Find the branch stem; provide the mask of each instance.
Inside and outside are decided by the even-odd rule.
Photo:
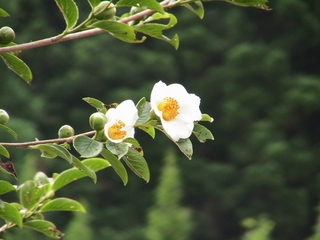
[[[0,233],[4,232],[7,228],[8,226],[8,224],[4,224],[1,228],[0,226]]]
[[[32,49],[45,46],[50,45],[57,43],[78,39],[104,33],[105,31],[101,29],[95,28],[96,29],[91,29],[78,32],[69,34],[65,36],[60,35],[43,39],[27,43],[19,44],[17,45],[4,47],[0,48],[0,54],[8,52],[12,52],[17,51]],[[122,23],[127,23],[131,21],[139,19],[145,16],[147,16],[151,14],[156,11],[150,10],[145,10],[143,11],[128,17],[127,17],[120,20],[118,21]],[[160,3],[163,7],[168,6],[169,6],[171,0],[166,0]]]
[[[92,135],[97,131],[91,131],[87,132],[75,135],[71,137],[65,138],[60,138],[43,140],[39,140],[27,142],[19,143],[0,143],[0,145],[4,146],[5,147],[10,147],[23,148],[27,148],[30,146],[39,145],[37,144],[55,143],[62,143],[67,142],[69,143],[73,141],[76,137],[81,136],[87,136]]]

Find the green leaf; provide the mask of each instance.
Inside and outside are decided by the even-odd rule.
[[[96,108],[98,112],[101,112],[105,114],[107,111],[107,110],[103,102],[101,102],[101,101],[94,98],[88,97],[82,99],[92,106]]]
[[[6,148],[1,145],[0,146],[0,154],[8,158],[10,157],[10,155]]]
[[[26,208],[30,210],[31,209],[38,205],[43,200],[42,198],[46,193],[47,188],[37,186],[36,182],[29,180],[22,184],[19,188],[19,192],[20,192],[19,196],[21,205]]]
[[[155,137],[155,128],[153,127],[148,127],[147,132],[154,140]]]
[[[41,157],[46,158],[53,159],[51,158],[56,158],[57,156],[58,155],[52,152],[53,151],[47,152],[44,150],[40,149],[41,153]],[[39,140],[37,139],[36,139],[37,141]]]
[[[187,8],[194,13],[199,16],[200,19],[203,19],[204,15],[204,9],[203,5],[201,1],[196,1],[190,4],[183,4],[183,6]]]
[[[140,127],[137,127],[147,133],[154,139],[155,135],[156,134],[153,135],[154,132],[155,134],[155,131],[153,127],[138,126]]]
[[[205,121],[210,122],[210,123],[214,121],[214,120],[210,115],[206,114],[202,114],[202,117],[200,121]]]
[[[177,142],[174,142],[185,156],[190,160],[191,160],[193,153],[193,148],[192,143],[189,138],[185,139],[181,139]]]
[[[106,143],[106,147],[109,151],[119,157],[118,158],[118,159],[122,158],[127,153],[129,149],[129,145],[125,143],[114,143],[110,141],[107,141]]]
[[[86,158],[94,157],[98,155],[99,155],[103,148],[103,144],[86,136],[78,136],[80,137],[76,137],[73,141],[73,145],[74,147],[81,156],[81,157]]]
[[[32,80],[32,73],[29,67],[19,58],[13,54],[9,53],[4,53],[0,55],[9,69],[16,73],[18,75],[28,83],[30,84]]]
[[[0,8],[0,17],[9,17],[10,16],[9,13],[4,10],[5,9]]]
[[[87,176],[89,176],[75,167],[70,169],[69,169],[62,172],[56,177],[55,178],[52,188],[55,192],[59,189],[72,182]],[[83,164],[89,168],[96,172],[106,168],[110,166],[109,162],[104,159],[100,158],[89,158],[91,159],[86,159],[82,161]]]
[[[147,102],[145,97],[144,97],[140,99],[136,105],[136,107],[138,111],[138,116],[140,117],[143,112],[143,107],[146,103]]]
[[[101,20],[103,21],[98,21],[92,24],[91,27],[95,28],[99,28],[104,30],[108,32],[113,36],[123,41],[131,43],[141,43],[147,38],[143,36],[141,40],[137,39],[135,30],[133,27],[123,23],[107,20]]]
[[[33,213],[30,217],[31,219],[36,220],[44,220],[44,215],[40,213]]]
[[[17,139],[18,136],[17,133],[10,128],[2,124],[0,124],[0,128],[6,131],[7,132],[16,139]]]
[[[117,7],[124,6],[131,6],[140,7],[144,7],[148,9],[160,12],[164,12],[164,10],[162,6],[155,0],[120,0],[116,5]]]
[[[60,157],[66,160],[70,163],[72,164],[72,156],[67,149],[59,145],[55,144],[38,144],[40,145],[30,146],[30,148],[34,149],[38,149],[44,151],[48,154],[51,155],[55,155]]]
[[[11,222],[16,224],[20,227],[22,227],[22,219],[21,215],[18,210],[17,208],[10,204],[6,202],[3,202],[4,206],[3,208],[0,208],[0,218],[2,218],[6,220],[7,222]]]
[[[199,124],[194,124],[193,134],[197,137],[199,141],[203,143],[207,141],[205,140],[214,140],[214,138],[210,130],[203,126]]]
[[[91,5],[92,9],[99,5],[101,1],[99,0],[88,0],[89,4]]]
[[[245,7],[253,7],[258,8],[264,10],[271,10],[267,5],[268,0],[220,0],[222,1],[230,3],[238,6]],[[217,1],[215,0],[203,0],[206,1]]]
[[[97,177],[94,171],[88,167],[83,164],[79,159],[73,156],[72,155],[73,159],[73,165],[78,169],[84,173],[91,178],[94,182],[95,184],[97,181]]]
[[[139,128],[147,133],[153,138],[155,137],[155,130],[153,126],[157,124],[158,123],[156,120],[152,120],[148,122],[146,122],[150,117],[151,106],[149,102],[148,103],[144,97],[140,99],[136,106],[138,113],[139,118],[136,123],[136,124],[138,127]]]
[[[54,224],[48,221],[44,220],[32,220],[24,222],[24,226],[30,228],[34,230],[42,233],[54,239],[63,239],[64,235],[63,233],[58,230]]]
[[[72,28],[76,25],[78,18],[79,12],[78,14],[78,9],[76,3],[72,0],[55,0],[55,1],[59,8],[62,13],[66,23],[66,27],[65,31],[66,31]]]
[[[172,14],[167,13],[161,14],[163,13],[156,13],[152,15],[152,16],[145,20],[146,23],[140,26],[135,26],[136,31],[140,32],[155,38],[165,41],[169,43],[177,49],[178,49],[179,43],[179,39],[177,34],[172,37],[171,39],[165,36],[162,32],[175,26],[177,22],[177,18]],[[169,19],[169,23],[167,24],[152,23],[148,23],[148,22],[156,20],[161,20],[164,19]]]
[[[139,142],[134,138],[126,138],[123,142],[132,144],[131,148],[132,147],[134,149],[142,156],[144,155],[142,147],[141,147]]]
[[[136,147],[140,147],[140,143],[136,140],[138,139],[132,138],[125,138],[123,142],[132,144],[132,145]]]
[[[6,181],[2,180],[0,180],[0,195],[3,194],[7,193],[8,192],[15,191],[16,189],[12,184]]]
[[[126,170],[122,163],[117,158],[117,157],[112,154],[109,150],[105,149],[103,149],[101,153],[101,154],[111,165],[115,171],[119,176],[125,185],[127,184],[128,180],[128,175]]]
[[[149,119],[150,115],[151,106],[149,102],[148,103],[144,97],[141,99],[140,99],[136,106],[137,110],[138,110],[138,114],[139,118],[136,123],[136,124],[140,124],[144,123]]]
[[[40,209],[41,212],[56,211],[75,211],[86,212],[85,208],[78,202],[72,199],[64,198],[56,198],[58,199],[51,200],[45,203]]]
[[[144,131],[150,135],[154,140],[155,136],[155,127],[158,122],[157,120],[152,120],[150,121],[145,124],[141,126],[138,126],[138,128]]]
[[[166,132],[163,128],[162,126],[156,126],[155,128],[162,132],[177,145],[181,152],[190,160],[191,160],[193,153],[193,148],[192,143],[189,138],[185,139],[180,139],[177,142],[172,139]]]
[[[22,208],[23,210],[23,206],[18,203],[14,202],[13,202],[9,204],[13,206],[20,211]]]
[[[147,182],[149,182],[150,178],[150,174],[147,162],[141,154],[132,148],[131,149],[130,147],[128,152],[123,158],[128,167],[138,176],[143,179]]]

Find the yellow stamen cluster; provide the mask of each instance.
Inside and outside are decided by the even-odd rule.
[[[108,129],[108,133],[109,137],[115,140],[119,140],[124,138],[126,135],[126,131],[121,130],[121,129],[126,126],[125,125],[121,120],[119,120]]]
[[[173,119],[179,114],[178,110],[180,107],[178,103],[174,98],[170,97],[165,97],[158,105],[158,109],[162,112],[162,116],[164,120],[168,121]]]

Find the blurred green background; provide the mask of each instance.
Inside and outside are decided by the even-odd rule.
[[[124,186],[111,168],[98,173],[98,183],[94,185],[89,178],[78,181],[57,192],[58,196],[71,197],[83,203],[88,209],[88,214],[57,213],[45,215],[67,234],[65,240],[82,239],[139,240],[143,239],[220,240],[249,239],[246,226],[251,226],[250,220],[259,222],[268,230],[273,229],[269,235],[258,240],[299,240],[308,238],[313,234],[317,218],[320,188],[320,8],[317,0],[272,0],[268,3],[273,10],[269,12],[252,8],[242,8],[219,2],[205,4],[205,18],[201,20],[186,9],[174,9],[179,21],[177,27],[167,35],[178,33],[181,42],[178,51],[165,42],[149,39],[143,44],[133,45],[125,43],[104,34],[23,52],[21,56],[33,71],[34,79],[30,87],[6,68],[5,64],[0,63],[0,108],[6,109],[11,117],[10,126],[19,133],[19,142],[57,137],[57,132],[62,124],[71,124],[78,133],[90,130],[87,119],[95,110],[81,99],[90,96],[107,103],[120,102],[126,99],[133,99],[136,103],[143,95],[148,99],[153,85],[160,80],[168,84],[176,82],[183,84],[187,90],[201,96],[201,111],[209,114],[216,120],[211,124],[205,124],[215,135],[215,140],[200,145],[193,137],[194,157],[190,162],[159,132],[153,142],[145,133],[138,131],[136,137],[144,148],[145,156],[150,166],[151,181],[147,184],[130,172],[128,185]],[[0,0],[0,5],[11,14],[11,18],[1,19],[1,26],[8,25],[16,31],[16,43],[27,42],[59,34],[64,28],[64,21],[54,1],[26,0],[7,1]],[[41,159],[38,152],[11,149],[10,153],[19,175],[19,182],[1,173],[1,178],[16,184],[32,178],[37,171],[44,171],[50,176],[71,166],[62,159]],[[5,235],[4,239],[50,239],[29,231],[17,229]],[[84,20],[89,10],[89,4],[85,1],[77,1]],[[11,137],[1,133],[1,141],[14,141]],[[4,196],[13,201],[17,201],[16,195],[11,193]]]

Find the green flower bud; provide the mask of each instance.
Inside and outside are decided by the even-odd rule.
[[[0,110],[0,124],[4,124],[3,125],[7,124],[10,119],[9,115],[8,114],[5,110],[1,109]]]
[[[34,181],[36,181],[37,185],[40,186],[44,185],[48,183],[50,183],[50,182],[46,174],[42,172],[38,172],[34,177]]]
[[[102,1],[95,9],[94,7],[93,13],[94,17],[98,19],[99,20],[105,20],[110,19],[114,17],[116,13],[116,8],[114,4],[109,1]]]
[[[11,42],[15,39],[15,33],[12,28],[5,26],[0,29],[0,44],[7,44]]]
[[[137,7],[133,6],[132,8],[131,6],[130,13],[132,15],[134,15],[135,14],[143,11],[147,9],[142,7]]]
[[[132,6],[134,7],[131,7],[130,11],[130,15],[134,15],[143,11],[147,9],[148,8],[142,7],[138,7]],[[131,26],[135,24],[136,24],[142,20],[146,19],[146,16],[145,16],[143,17],[142,17],[139,19],[128,22],[129,26]]]
[[[91,115],[89,119],[89,123],[92,129],[97,130],[95,131],[100,131],[104,129],[105,123],[106,125],[107,120],[105,115],[99,112],[96,112]]]
[[[70,137],[74,135],[74,130],[71,126],[67,125],[64,125],[59,129],[58,134],[59,138],[65,138]]]
[[[22,217],[25,217],[26,213],[27,213],[27,209],[21,209],[19,212]]]

